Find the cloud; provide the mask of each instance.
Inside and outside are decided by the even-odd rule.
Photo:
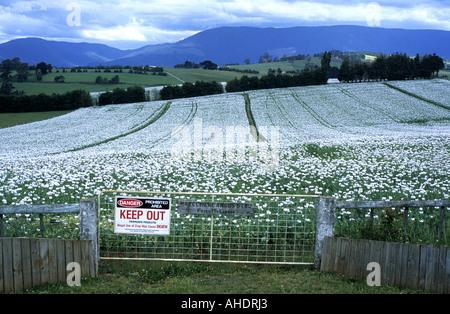
[[[86,29],[82,30],[81,34],[86,38],[93,39],[97,39],[100,41],[120,41],[127,40],[134,41],[143,42],[147,40],[146,36],[142,33],[140,24],[134,21],[126,25],[119,25],[115,27],[94,29]]]
[[[119,44],[125,47],[136,48],[144,42],[150,44],[174,42],[203,30],[223,26],[236,26],[283,27],[307,25],[330,25],[345,24],[368,25],[370,21],[374,22],[374,7],[377,11],[379,22],[369,26],[408,28],[425,28],[450,30],[450,0],[438,1],[434,0],[416,1],[404,0],[392,1],[332,0],[306,1],[284,0],[280,1],[270,0],[263,1],[257,0],[116,0],[107,1],[73,0],[37,0],[25,1],[3,0],[0,9],[1,38],[13,39],[17,37],[34,36],[45,38],[70,38],[81,41],[104,42],[113,45]],[[67,10],[67,5],[72,2],[79,4],[81,17],[79,26],[68,25],[67,16],[72,12]]]

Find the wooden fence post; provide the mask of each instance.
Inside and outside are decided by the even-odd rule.
[[[334,234],[335,219],[336,199],[332,198],[319,198],[318,201],[316,220],[315,252],[314,263],[315,269],[320,271],[320,266],[322,258],[323,246],[325,237],[332,237]]]
[[[82,199],[80,202],[80,240],[90,240],[92,248],[93,262],[94,263],[93,268],[94,276],[97,276],[98,272],[98,244],[97,221],[97,212],[96,203],[95,199]]]

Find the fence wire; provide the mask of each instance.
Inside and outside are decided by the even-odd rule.
[[[79,213],[53,213],[49,214],[23,213],[14,213],[12,214],[0,214],[0,237],[18,237],[41,238],[79,239],[80,232]]]
[[[288,195],[255,195],[233,194],[141,192],[105,191],[99,194],[99,249],[101,259],[116,259],[187,260],[217,262],[243,262],[303,264],[314,264],[316,202],[315,197]],[[157,235],[114,234],[115,196],[128,196],[172,198],[170,235],[165,236]],[[248,216],[209,214],[193,214],[183,213],[179,210],[178,202],[201,202],[244,203],[253,205],[254,211],[252,215]]]

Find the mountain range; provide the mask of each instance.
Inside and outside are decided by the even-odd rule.
[[[146,65],[173,66],[187,60],[198,63],[206,60],[210,60],[219,65],[234,63],[243,63],[246,58],[250,59],[251,63],[257,63],[260,56],[267,52],[276,57],[283,55],[312,54],[332,50],[339,50],[345,52],[358,51],[392,53],[399,52],[413,55],[436,54],[445,58],[450,58],[450,31],[434,30],[412,30],[357,26],[319,26],[312,27],[268,28],[246,27],[221,27],[200,32],[192,36],[174,43],[170,43],[144,46],[138,49],[126,50],[117,49],[103,44],[75,43],[56,41],[52,41],[36,38],[15,39],[0,45],[0,60],[17,57],[23,62],[34,64],[45,62],[60,67],[65,67],[107,65]]]

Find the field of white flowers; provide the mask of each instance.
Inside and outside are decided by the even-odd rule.
[[[0,129],[0,205],[20,204],[77,203],[82,198],[96,196],[101,190],[129,190],[304,194],[333,196],[341,200],[399,199],[448,199],[450,195],[450,110],[435,103],[450,106],[450,82],[443,80],[389,82],[420,97],[414,97],[381,83],[335,84],[247,92],[256,129],[264,136],[258,142],[250,131],[248,110],[242,93],[235,93],[176,100],[85,108],[53,119],[8,128]],[[420,211],[416,221],[427,221],[426,211]]]

